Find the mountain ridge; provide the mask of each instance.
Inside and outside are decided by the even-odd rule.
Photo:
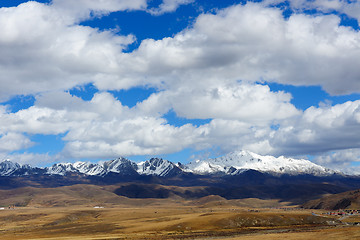
[[[263,199],[277,199],[283,201],[290,201],[295,204],[302,204],[307,201],[319,198],[327,194],[333,194],[358,189],[360,185],[360,176],[353,176],[341,174],[324,168],[308,161],[257,155],[247,152],[234,152],[220,158],[194,161],[188,164],[175,163],[159,158],[153,158],[143,162],[137,163],[125,158],[121,158],[95,163],[88,162],[58,163],[46,168],[38,168],[5,161],[0,163],[0,189],[14,189],[25,186],[39,188],[55,188],[80,184],[90,184],[100,186],[109,186],[115,184],[122,184],[121,188],[117,189],[115,193],[122,196],[133,198],[165,198],[176,195],[189,200],[211,195],[216,195],[228,199],[256,198]],[[209,165],[215,171],[196,171],[194,163],[200,163]],[[283,166],[280,163],[289,165],[294,171],[287,172],[287,168],[279,169]],[[265,171],[259,171],[259,166],[266,166],[260,169]],[[177,191],[172,187],[180,187]],[[251,167],[256,169],[245,169]]]
[[[0,176],[18,176],[35,174],[56,175],[63,175],[74,173],[83,174],[89,176],[98,176],[102,177],[112,173],[125,176],[140,175],[152,175],[162,177],[171,177],[183,174],[210,175],[237,175],[248,170],[254,170],[275,175],[280,175],[284,174],[293,175],[298,175],[305,174],[317,176],[325,176],[342,173],[324,167],[316,164],[308,160],[288,158],[282,156],[277,158],[273,156],[264,156],[248,151],[235,151],[221,157],[203,160],[195,160],[187,164],[176,163],[160,158],[152,158],[143,162],[138,163],[122,157],[107,161],[100,161],[97,163],[86,162],[64,163],[57,163],[45,168],[32,167],[29,165],[23,165],[6,160],[0,163]]]
[[[221,157],[205,160],[197,160],[189,163],[186,167],[192,171],[200,174],[209,173],[221,172],[232,175],[240,173],[244,170],[250,169],[275,174],[285,174],[296,175],[300,174],[321,175],[330,175],[336,173],[341,173],[316,164],[308,160],[300,159],[288,158],[281,156],[277,158],[273,156],[264,156],[248,151],[235,151]]]

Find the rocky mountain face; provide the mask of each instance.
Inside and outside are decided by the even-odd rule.
[[[60,175],[64,176],[70,173],[76,173],[91,176],[98,176],[102,177],[112,173],[118,174],[123,176],[144,175],[152,175],[162,177],[170,177],[185,173],[190,173],[198,175],[237,175],[248,170],[254,170],[265,173],[276,175],[286,174],[291,175],[298,175],[305,174],[317,176],[328,176],[336,173],[336,172],[313,163],[307,160],[287,158],[282,156],[277,158],[272,156],[263,156],[247,151],[237,151],[218,158],[202,160],[196,160],[186,164],[175,164],[167,160],[159,158],[154,158],[140,163],[136,163],[125,158],[121,158],[97,163],[84,162],[66,163],[58,163],[46,168],[31,167],[30,165],[21,165],[7,160],[0,163],[0,176],[16,176],[36,174],[56,175]]]

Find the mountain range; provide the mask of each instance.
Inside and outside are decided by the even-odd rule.
[[[108,161],[101,161],[97,163],[84,162],[66,163],[57,163],[51,166],[42,168],[28,165],[22,165],[7,160],[0,163],[0,189],[7,190],[28,187],[42,188],[47,189],[80,184],[84,185],[111,186],[116,185],[115,194],[131,198],[167,198],[175,195],[180,198],[191,199],[214,195],[227,199],[257,198],[262,199],[276,199],[280,201],[289,201],[296,204],[302,204],[309,200],[320,198],[328,194],[335,194],[360,188],[360,176],[347,175],[315,164],[307,160],[282,157],[263,156],[247,151],[237,151],[218,158],[202,160],[195,160],[187,164],[175,163],[159,158],[154,158],[138,163],[125,158],[119,158]]]
[[[0,176],[13,176],[36,175],[42,174],[45,175],[64,175],[75,173],[90,176],[98,176],[103,177],[109,174],[118,174],[123,176],[144,175],[152,175],[162,177],[169,177],[188,173],[200,175],[237,175],[248,170],[254,170],[275,175],[287,174],[288,175],[296,175],[307,174],[317,176],[326,176],[340,173],[313,163],[307,160],[288,158],[282,156],[277,158],[272,156],[263,156],[247,151],[237,151],[218,158],[202,160],[195,160],[187,164],[175,163],[159,158],[152,158],[144,162],[136,163],[128,159],[122,157],[117,159],[95,163],[86,162],[64,163],[58,163],[49,167],[41,168],[28,165],[22,165],[7,160],[0,163]]]

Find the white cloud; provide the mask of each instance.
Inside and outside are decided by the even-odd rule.
[[[198,127],[189,124],[179,127],[171,126],[162,116],[178,101],[182,91],[175,96],[170,95],[162,96],[162,92],[153,95],[148,99],[132,108],[124,106],[110,94],[106,92],[95,94],[91,101],[85,101],[66,92],[54,92],[37,96],[35,106],[13,113],[3,111],[0,117],[0,131],[4,134],[10,133],[45,134],[65,134],[63,140],[67,143],[62,155],[71,158],[98,158],[150,154],[163,154],[176,152],[189,147],[200,149],[209,148],[213,144],[229,150],[238,148],[246,144],[256,144],[257,141],[262,140],[268,128],[266,123],[299,113],[289,102],[289,96],[278,93],[273,93],[265,86],[258,85],[256,86],[240,85],[234,88],[226,88],[224,99],[215,104],[219,97],[204,102],[200,101],[200,105],[207,106],[202,109],[195,108],[191,109],[191,101],[180,106],[184,109],[188,108],[188,114],[195,114],[198,109],[205,118],[218,117],[208,124]],[[239,91],[239,90],[251,92],[253,87],[262,93],[252,97]],[[214,113],[221,110],[223,115],[227,115],[229,120],[223,119]],[[230,102],[235,101],[241,111],[232,113],[237,107]],[[190,98],[192,93],[185,93],[184,98]],[[153,109],[166,110],[162,113],[157,113]],[[261,100],[270,96],[269,102]],[[266,108],[274,109],[268,113]],[[249,108],[243,109],[243,105],[247,105]],[[235,96],[241,99],[230,99]],[[196,96],[201,98],[201,92]],[[264,113],[254,115],[260,111]],[[273,113],[280,113],[277,115],[270,115]],[[158,99],[156,102],[151,99]]]
[[[360,148],[356,148],[358,149],[350,149],[335,151],[318,156],[313,161],[321,165],[326,166],[330,168],[340,168],[343,172],[351,174],[359,174],[360,172],[360,166],[356,166],[352,164],[355,162],[360,162]]]
[[[283,18],[281,10],[273,8],[267,8],[259,4],[249,3],[243,6],[238,5],[220,11],[216,14],[203,14],[198,17],[193,27],[180,32],[172,38],[166,38],[157,41],[150,39],[144,40],[135,52],[122,56],[126,66],[118,71],[122,74],[122,81],[104,78],[94,83],[101,89],[112,89],[125,88],[134,85],[151,85],[166,89],[187,86],[201,87],[211,84],[225,83],[230,84],[240,80],[253,82],[264,81],[295,85],[319,85],[332,94],[346,94],[360,91],[360,86],[357,80],[360,71],[356,64],[357,60],[360,56],[360,33],[349,27],[339,26],[340,18],[334,15],[312,16],[301,14],[294,14],[287,20]]]
[[[85,101],[66,92],[54,93],[38,96],[34,106],[14,113],[7,112],[4,108],[0,115],[0,130],[3,137],[0,141],[3,141],[1,152],[5,153],[28,148],[34,144],[29,138],[22,133],[31,134],[64,134],[65,148],[55,159],[70,159],[87,158],[91,159],[110,158],[121,156],[163,154],[177,152],[189,147],[198,150],[218,148],[223,153],[240,149],[246,149],[262,154],[288,155],[321,154],[325,152],[350,148],[360,148],[358,134],[360,126],[360,101],[350,102],[333,106],[311,107],[302,113],[291,114],[282,119],[267,113],[251,115],[252,109],[257,112],[256,106],[258,99],[243,99],[245,105],[254,106],[245,110],[244,117],[236,113],[230,114],[234,107],[226,101],[222,105],[223,111],[228,111],[230,117],[226,119],[216,115],[209,123],[197,127],[189,124],[178,127],[168,124],[166,120],[162,118],[162,113],[156,113],[154,109],[166,109],[173,104],[178,98],[164,97],[160,94],[154,94],[148,99],[132,108],[124,106],[110,94],[106,92],[96,94],[91,101]],[[276,100],[276,93],[269,92],[265,86],[259,85],[260,90],[264,90],[263,97],[270,96],[275,97],[273,101],[274,106],[278,105],[278,111],[282,112],[281,106],[291,106],[286,99],[285,103]],[[318,162],[330,166],[344,167],[350,160],[337,162],[318,158]],[[212,107],[214,99],[209,103],[204,103],[204,109],[198,109],[205,116],[211,116],[215,111]],[[253,92],[251,86],[240,86]],[[270,124],[278,124],[278,128],[272,128]],[[264,107],[260,100],[259,108]],[[189,114],[196,111],[189,109]],[[333,155],[334,160],[339,155]],[[214,109],[221,109],[220,105]],[[150,110],[145,107],[150,105]],[[201,99],[201,93],[197,96]],[[33,159],[30,155],[27,159]],[[243,105],[239,104],[240,110]]]
[[[347,165],[353,162],[359,162],[360,160],[360,149],[345,149],[347,150],[342,150],[329,153],[330,154],[318,156],[315,160],[317,163],[325,165],[329,165],[336,164],[334,165],[340,164]]]
[[[145,115],[135,108],[131,109],[123,105],[110,94],[105,92],[96,94],[91,101],[84,101],[63,91],[62,93],[54,93],[38,96],[34,106],[14,113],[3,111],[0,117],[0,130],[4,136],[0,141],[6,142],[1,150],[10,152],[29,147],[31,142],[28,138],[22,139],[21,133],[36,134],[66,134],[63,139],[66,143],[65,148],[61,155],[68,158],[99,158],[135,155],[169,153],[179,151],[195,142],[200,133],[195,133],[199,130],[190,124],[179,127],[170,126],[163,118]]]
[[[60,11],[65,13],[65,14],[74,18],[74,22],[78,22],[89,18],[93,16],[94,17],[99,17],[107,14],[111,12],[123,11],[128,10],[145,10],[147,6],[147,0],[100,0],[102,1],[96,0],[75,0],[77,1],[69,0],[53,0],[51,4],[52,6]]]
[[[290,0],[290,6],[294,9],[300,11],[311,9],[316,9],[320,11],[327,12],[331,11],[332,10],[337,10],[341,9],[344,4],[346,4],[345,1],[337,0],[316,0],[312,1],[304,0]],[[268,1],[269,4],[272,1]],[[284,2],[282,1],[281,1],[279,2]]]
[[[209,148],[218,147],[222,153],[227,153],[231,151],[242,149],[249,150],[256,152],[260,154],[265,154],[272,150],[266,140],[271,133],[271,129],[267,126],[260,126],[254,125],[248,122],[244,122],[236,120],[214,119],[208,124],[199,127],[199,131],[202,132],[201,136],[195,146],[199,149],[204,149]]]
[[[346,103],[328,107],[311,107],[304,112],[300,117],[290,119],[282,123],[282,126],[274,133],[273,137],[270,141],[272,146],[278,153],[297,154],[317,154],[330,151],[355,148],[360,148],[360,141],[357,133],[360,131],[360,100],[352,102],[346,102]]]
[[[138,104],[137,107],[140,111],[163,114],[172,108],[179,117],[183,117],[189,119],[229,119],[252,123],[256,125],[290,117],[301,113],[290,103],[291,95],[283,92],[271,92],[268,86],[256,84],[250,84],[242,82],[236,82],[238,83],[229,85],[218,83],[202,87],[185,85],[176,89],[169,90],[156,93],[143,102]]]
[[[135,36],[122,36],[111,30],[103,31],[77,24],[84,19],[103,15],[113,11],[146,10],[146,1],[85,1],[57,0],[48,5],[35,2],[28,2],[13,8],[0,8],[0,100],[19,94],[36,94],[35,106],[13,113],[7,112],[5,107],[0,107],[0,132],[4,153],[26,148],[33,144],[25,134],[65,134],[66,145],[62,155],[71,158],[98,158],[145,154],[155,154],[176,152],[190,146],[201,149],[218,146],[224,151],[244,148],[263,154],[282,154],[293,155],[311,153],[318,154],[329,151],[360,147],[358,135],[360,119],[358,101],[332,106],[311,107],[302,113],[291,104],[291,95],[283,92],[271,92],[268,86],[256,83],[266,81],[294,85],[319,85],[332,94],[344,94],[360,91],[358,59],[360,59],[360,31],[339,25],[341,19],[333,14],[310,16],[299,12],[284,20],[281,10],[254,3],[233,6],[213,14],[201,14],[193,25],[172,37],[159,40],[147,39],[142,42],[139,48],[129,54],[122,51],[135,40]],[[155,86],[159,90],[134,108],[124,106],[105,90],[127,89],[135,86]],[[179,127],[169,125],[162,116],[172,109],[179,117],[211,119],[210,123],[197,127],[189,124]],[[91,82],[101,90],[91,101],[85,101],[63,91]],[[352,16],[357,16],[357,8],[345,8],[343,1],[313,1],[320,9],[340,9]],[[165,1],[152,14],[158,14],[173,11],[182,4],[190,4],[189,0]],[[305,1],[291,1],[301,8]],[[279,128],[270,128],[277,123]],[[30,154],[27,159],[36,158]]]
[[[11,132],[26,132],[32,134],[57,134],[65,132],[68,128],[68,124],[65,118],[66,112],[63,110],[57,111],[47,108],[40,108],[33,106],[28,109],[19,111],[19,112],[11,114],[4,114],[0,116],[0,121],[1,123],[0,130],[2,133]]]
[[[22,134],[18,133],[8,132],[10,133],[6,133],[0,136],[0,152],[10,152],[27,148],[33,145],[34,143],[27,137]]]
[[[360,2],[356,1],[355,1],[348,4],[343,5],[342,11],[351,17],[352,17],[358,20],[359,23],[360,19]]]
[[[134,41],[134,36],[120,36],[111,31],[104,31],[74,24],[73,20],[63,12],[51,5],[46,5],[35,2],[26,2],[17,7],[0,9],[0,49],[1,53],[0,60],[0,99],[5,99],[16,94],[33,94],[60,89],[64,90],[93,81],[98,75],[106,73],[114,73],[118,66],[117,57],[128,44]]]
[[[173,94],[169,91],[169,100],[172,104],[173,108],[180,117],[184,117],[190,119],[196,118],[203,119],[235,119],[246,122],[257,124],[264,122],[287,118],[299,113],[294,106],[290,103],[291,95],[280,92],[275,93],[270,91],[269,86],[257,85],[253,85],[240,83],[236,85],[217,85],[202,89],[194,89],[182,91],[181,89]]]
[[[147,11],[153,15],[159,15],[170,12],[173,12],[177,10],[179,6],[189,4],[195,1],[196,0],[163,0],[163,1],[159,6],[158,8],[152,8]]]
[[[29,164],[34,167],[44,167],[59,160],[58,156],[51,156],[47,153],[43,154],[27,153],[15,153],[17,154],[3,155],[5,154],[1,155],[2,159],[8,159],[13,162],[15,162],[21,164]],[[59,159],[61,160],[63,160],[63,159]]]
[[[136,155],[149,155],[170,153],[179,151],[190,146],[194,143],[197,136],[195,127],[191,125],[185,125],[181,127],[174,127],[167,124],[163,119],[145,118],[138,117],[132,119],[95,124],[91,124],[90,128],[85,127],[80,129],[73,130],[63,139],[68,141],[65,148],[64,152],[72,157],[86,157],[97,158]]]
[[[199,16],[193,26],[171,37],[156,41],[151,39],[144,40],[138,49],[131,53],[123,53],[124,48],[134,41],[135,36],[122,36],[112,31],[105,31],[78,25],[72,15],[63,10],[74,4],[73,10],[80,9],[81,4],[77,1],[56,1],[52,4],[47,5],[29,1],[14,8],[0,8],[0,49],[2,53],[0,60],[0,98],[4,99],[15,94],[35,94],[48,91],[65,90],[87,83],[94,83],[100,90],[119,89],[126,89],[136,86],[153,86],[166,90],[176,89],[180,86],[192,86],[197,90],[209,85],[226,84],[235,84],[238,80],[254,82],[265,81],[296,85],[319,85],[332,94],[344,94],[360,91],[360,85],[357,79],[360,71],[356,63],[360,56],[359,44],[360,40],[360,33],[348,27],[339,26],[340,19],[336,15],[318,16],[311,16],[300,14],[294,14],[287,20],[283,18],[281,10],[253,3],[233,6],[213,14],[203,14]],[[111,0],[100,6],[94,1],[87,1],[83,8],[98,11],[115,11],[138,8],[143,9],[143,2],[137,0],[134,6],[131,1],[120,2]]]
[[[312,10],[316,9],[316,10],[321,12],[328,13],[335,11],[345,14],[352,18],[360,20],[360,3],[357,1],[335,0],[315,0],[311,1],[307,0],[290,0],[290,7],[294,10],[298,12],[302,12],[305,10]],[[265,2],[264,6],[266,6],[282,2],[284,2],[283,0],[275,1],[270,0]]]

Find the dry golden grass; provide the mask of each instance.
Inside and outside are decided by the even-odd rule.
[[[329,240],[353,240],[360,239],[360,227],[342,227],[344,226],[330,229],[323,229],[313,230],[298,232],[270,233],[264,234],[265,233],[260,234],[246,235],[228,238],[225,239],[229,240],[259,240],[257,239],[266,240],[276,240],[280,239],[293,240],[320,240],[324,239]]]
[[[325,239],[355,239],[359,238],[360,227],[329,227],[325,222],[331,219],[314,216],[308,210],[293,210],[289,211],[269,209],[258,209],[254,212],[247,211],[248,209],[235,206],[220,206],[209,208],[202,206],[191,205],[187,202],[160,201],[148,199],[144,201],[149,205],[137,207],[127,205],[96,209],[92,207],[84,206],[34,208],[34,207],[18,208],[14,210],[0,210],[0,238],[13,240],[26,239],[133,239],[256,239],[260,236],[264,239],[277,239],[284,237],[291,239],[324,239],[319,236],[329,236]]]
[[[284,210],[271,207],[285,207],[288,203],[271,200],[251,199],[227,200],[218,196],[209,196],[195,200],[187,200],[177,197],[166,199],[131,199],[119,196],[112,192],[119,186],[74,185],[60,188],[25,188],[0,191],[0,205],[20,205],[27,206],[13,209],[0,210],[0,240],[47,239],[76,239],[94,240],[107,239],[152,239],[156,240],[167,239],[276,239],[285,238],[290,239],[359,239],[360,227],[348,227],[339,223],[335,226],[330,226],[328,221],[334,221],[329,216],[321,217],[313,215],[311,210]],[[359,217],[346,217],[343,222],[353,223],[359,221]],[[105,208],[93,208],[98,205]]]

